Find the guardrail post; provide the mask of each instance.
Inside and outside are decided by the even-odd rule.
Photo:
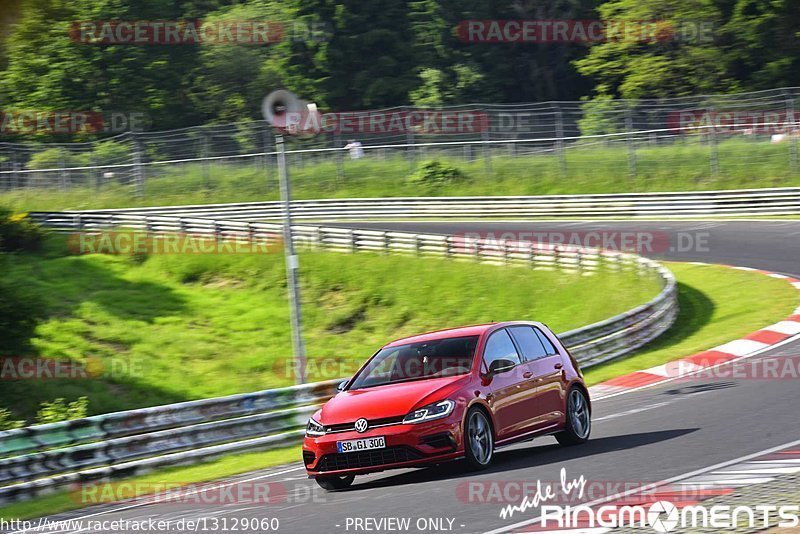
[[[555,245],[553,249],[553,255],[554,267],[557,269],[561,269],[561,253],[560,255],[561,250],[559,245]]]
[[[509,248],[508,243],[505,239],[501,241],[502,245],[502,251],[503,263],[508,266],[510,260],[509,255]]]
[[[388,232],[384,231],[382,234],[382,250],[384,254],[388,255],[390,252],[390,244],[389,239]]]
[[[350,249],[351,253],[353,253],[357,252],[357,241],[356,234],[354,230],[350,230],[349,233],[350,245]]]
[[[249,243],[251,244],[255,243],[256,239],[256,234],[255,229],[253,223],[248,221],[246,226]]]
[[[314,243],[317,248],[324,248],[324,238],[323,233],[321,227],[317,226],[314,231]]]
[[[414,251],[416,256],[420,256],[421,254],[421,246],[420,237],[417,233],[414,236]]]

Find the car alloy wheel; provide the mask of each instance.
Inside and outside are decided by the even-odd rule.
[[[567,406],[566,429],[555,436],[558,441],[563,445],[574,445],[583,443],[587,441],[591,430],[591,414],[588,402],[584,393],[580,388],[575,387],[569,390]]]
[[[466,439],[466,455],[467,459],[472,466],[478,469],[486,468],[492,461],[494,445],[491,426],[484,413],[481,410],[475,409],[468,415],[465,435]]]

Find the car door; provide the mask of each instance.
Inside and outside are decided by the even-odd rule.
[[[487,340],[484,347],[483,356],[484,371],[499,367],[513,366],[502,371],[492,372],[487,378],[491,392],[491,400],[490,405],[494,413],[498,441],[515,436],[527,430],[526,426],[528,418],[524,405],[530,395],[534,394],[533,388],[534,384],[523,376],[524,370],[520,369],[522,361],[516,346],[506,329],[501,329],[492,333]]]
[[[548,355],[543,344],[533,327],[526,325],[510,326],[508,329],[522,354],[524,371],[521,376],[528,382],[527,388],[530,392],[524,403],[524,408],[527,418],[525,425],[528,430],[537,430],[553,423],[552,407],[546,398],[549,393],[547,386],[550,377],[545,376],[544,369],[540,362]]]
[[[532,370],[539,390],[538,395],[546,420],[553,424],[558,421],[564,416],[564,404],[566,392],[564,390],[564,361],[559,353],[555,343],[545,332],[534,326],[530,326],[541,343],[543,353],[533,361]]]

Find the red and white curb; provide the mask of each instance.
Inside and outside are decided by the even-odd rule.
[[[605,517],[615,516],[615,509],[634,506],[647,507],[661,501],[672,503],[677,510],[687,506],[696,506],[712,498],[721,497],[735,493],[738,488],[771,482],[781,475],[800,473],[800,447],[795,443],[722,464],[715,468],[709,468],[697,474],[685,476],[669,482],[649,486],[618,497],[611,497],[606,500],[588,505],[594,508],[603,507]],[[550,528],[542,527],[537,520],[518,529],[511,528],[507,531],[520,532],[534,532],[589,533],[604,534],[614,529],[591,525],[588,519],[567,529]]]
[[[702,352],[664,364],[640,371],[617,377],[589,388],[592,399],[598,399],[629,390],[657,384],[675,379],[747,356],[779,343],[800,333],[800,307],[795,310],[794,314],[784,320],[761,329],[741,339],[735,340]],[[767,271],[743,267],[725,266],[733,269],[756,272],[775,278],[784,279],[800,292],[800,279]],[[691,262],[697,265],[711,265],[698,262]]]

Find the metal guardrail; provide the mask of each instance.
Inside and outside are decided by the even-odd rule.
[[[0,479],[0,504],[21,500],[63,485],[138,474],[163,465],[185,464],[216,456],[294,442],[302,436],[304,424],[319,404],[333,395],[338,380],[318,383],[108,414],[71,421],[0,432]],[[457,236],[302,226],[295,226],[292,231],[299,244],[347,252],[362,251],[403,252],[493,263],[523,265],[536,269],[562,269],[590,274],[600,269],[634,269],[643,276],[658,276],[664,287],[654,300],[610,319],[559,335],[584,368],[634,351],[667,330],[674,321],[678,309],[676,281],[670,272],[656,262],[631,254],[563,246],[551,246],[529,243],[466,243]],[[112,228],[143,230],[156,235],[178,232],[226,238],[273,241],[279,239],[281,228],[278,224],[169,216],[87,212],[83,213],[32,213],[32,217],[43,225],[62,231],[94,232]]]
[[[800,187],[686,192],[633,193],[619,194],[573,195],[458,197],[405,197],[293,200],[293,219],[300,220],[356,221],[361,220],[424,219],[552,218],[643,218],[787,215],[800,214]],[[254,202],[248,203],[148,207],[108,210],[89,210],[81,214],[163,215],[234,220],[262,221],[281,220],[281,208],[279,202]]]

